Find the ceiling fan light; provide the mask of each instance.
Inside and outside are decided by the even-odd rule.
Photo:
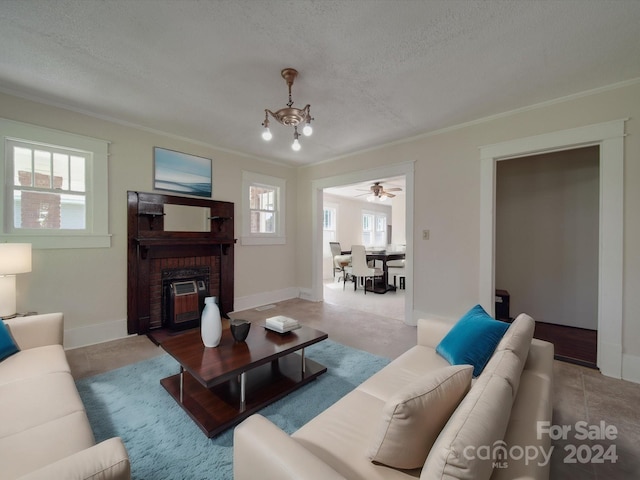
[[[299,151],[301,148],[301,146],[297,138],[293,141],[291,148],[295,151]]]

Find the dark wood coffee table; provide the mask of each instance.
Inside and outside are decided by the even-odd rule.
[[[199,328],[163,341],[160,346],[180,364],[180,373],[161,380],[162,385],[207,435],[212,437],[235,425],[253,413],[314,379],[326,371],[326,367],[304,356],[304,348],[328,338],[326,333],[304,326],[286,334],[279,334],[265,329],[260,325],[254,322],[245,342],[235,342],[228,327],[224,328],[221,341],[218,347],[208,348],[202,344]]]

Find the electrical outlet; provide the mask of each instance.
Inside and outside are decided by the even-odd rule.
[[[429,240],[430,232],[429,230],[423,230],[423,240]]]

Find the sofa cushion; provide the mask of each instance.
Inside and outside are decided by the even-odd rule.
[[[470,364],[474,366],[473,376],[476,377],[480,374],[505,333],[509,327],[508,323],[498,321],[489,316],[479,304],[471,309],[455,324],[451,330],[442,340],[436,348],[437,353],[444,357],[452,365]]]
[[[524,360],[522,360],[513,352],[509,350],[504,350],[500,351],[496,351],[487,364],[481,376],[488,375],[496,375],[506,380],[509,384],[512,390],[512,398],[515,399],[518,391],[521,376],[524,364]]]
[[[28,430],[76,412],[85,412],[84,406],[75,387],[74,379],[67,373],[51,373],[0,385],[0,411],[7,413],[0,424],[0,438]]]
[[[40,424],[36,424],[26,429],[9,436],[0,436],[0,465],[2,465],[0,478],[17,478],[95,445],[94,438],[85,413],[81,411],[77,411]],[[69,476],[63,478],[81,478],[76,476]],[[52,479],[63,477],[48,477]]]
[[[533,318],[525,314],[520,314],[512,323],[497,346],[496,351],[509,350],[513,352],[524,361],[526,360],[534,333],[535,325]]]
[[[0,320],[0,362],[5,359],[18,352],[19,349],[11,335],[7,327],[4,322]]]
[[[488,458],[478,448],[491,449],[497,442],[501,442],[505,435],[512,405],[512,389],[505,379],[495,375],[481,375],[449,420],[431,449],[420,475],[421,480],[433,480],[445,478],[454,478],[462,480],[488,480],[492,473],[494,459]]]
[[[50,345],[23,350],[3,361],[0,365],[0,385],[15,381],[57,372],[70,373],[70,369],[65,354],[63,347],[60,345]]]
[[[426,373],[450,366],[450,365],[444,358],[437,354],[433,348],[417,345],[405,352],[388,365],[357,387],[358,390],[365,392],[378,398],[384,402],[388,401],[397,392],[410,383],[423,377]]]
[[[376,435],[373,438],[369,452],[369,458],[373,461],[397,468],[408,469],[417,468],[423,465],[430,449],[443,427],[470,387],[473,367],[469,366],[453,366],[434,371],[413,382],[394,395],[384,406]]]
[[[384,402],[375,397],[356,389],[322,412],[290,436],[315,456],[329,465],[342,476],[349,479],[386,480],[406,480],[407,472],[371,462],[367,456],[370,439],[374,436],[377,425],[372,419],[380,418]],[[413,477],[419,477],[419,470],[414,470]]]

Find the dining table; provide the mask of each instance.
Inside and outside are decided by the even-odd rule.
[[[388,267],[387,262],[393,260],[400,260],[405,259],[405,252],[401,251],[396,251],[381,249],[370,249],[366,251],[366,256],[367,262],[375,261],[377,260],[382,262],[383,275],[381,280],[376,281],[375,277],[372,286],[364,287],[370,292],[381,294],[397,290],[394,285],[389,284],[388,277]]]

